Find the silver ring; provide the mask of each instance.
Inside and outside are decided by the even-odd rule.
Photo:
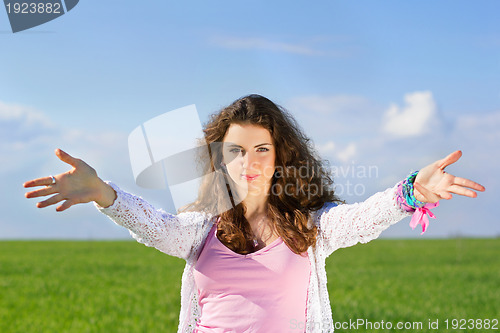
[[[50,175],[52,176],[50,176],[52,180],[52,183],[47,186],[50,186],[55,185],[56,184],[56,180],[54,176]]]

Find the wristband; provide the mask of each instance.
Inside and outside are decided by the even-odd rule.
[[[415,209],[420,208],[418,207],[423,207],[426,203],[417,200],[415,196],[414,195],[414,182],[419,171],[415,171],[408,176],[402,184],[402,192],[406,202],[409,206]]]
[[[429,224],[428,214],[430,218],[435,218],[435,215],[429,210],[435,207],[439,206],[439,202],[433,203],[427,203],[417,200],[414,195],[414,182],[419,171],[416,171],[412,173],[403,181],[398,185],[396,199],[401,208],[409,212],[413,212],[412,218],[410,222],[410,226],[413,230],[419,223],[422,227],[422,234],[425,232]]]

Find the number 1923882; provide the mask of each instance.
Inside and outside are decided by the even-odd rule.
[[[499,330],[499,323],[498,319],[450,319],[452,320],[447,319],[443,321],[445,322],[446,329],[454,329],[452,330],[461,329],[468,329],[489,330]]]
[[[7,3],[6,7],[8,14],[14,13],[15,14],[62,14],[61,7],[61,3],[41,2],[24,2],[20,3]]]

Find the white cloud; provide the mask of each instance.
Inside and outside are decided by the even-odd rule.
[[[346,58],[354,56],[362,51],[358,43],[351,36],[345,35],[323,35],[309,36],[299,41],[295,40],[291,40],[289,35],[270,38],[266,37],[254,37],[230,36],[223,34],[213,35],[207,38],[209,44],[228,49],[237,50],[261,50],[307,56],[318,56],[340,58]]]
[[[481,170],[479,176],[489,182],[498,182],[496,175],[500,166],[500,111],[485,113],[473,113],[466,115],[462,115],[457,117],[452,133],[451,131],[449,140],[453,145],[449,151],[457,149],[463,150],[464,156],[474,156],[473,159],[468,160],[468,164],[471,169],[471,174],[476,174],[472,170]]]
[[[0,146],[5,149],[9,148],[10,149],[16,150],[24,148],[25,144],[35,139],[43,140],[55,130],[55,126],[46,115],[39,111],[29,107],[16,104],[10,104],[0,101]]]
[[[89,156],[102,155],[101,151],[113,154],[120,142],[126,142],[126,134],[114,131],[105,131],[101,132],[71,128],[65,128],[59,127],[52,121],[48,115],[41,111],[33,108],[17,104],[11,104],[0,101],[0,157],[3,162],[0,166],[0,172],[5,173],[15,172],[22,166],[30,166],[31,170],[41,169],[42,165],[34,161],[48,160],[47,152],[52,153],[57,147],[70,149],[69,153],[80,153],[82,157]],[[37,174],[36,170],[33,174]]]
[[[486,139],[491,141],[495,140],[497,144],[500,140],[500,111],[490,113],[482,114],[472,114],[462,115],[457,118],[455,125],[455,131],[460,135],[467,137],[471,135],[476,136],[481,136],[482,139]]]
[[[32,108],[26,106],[15,104],[10,104],[0,101],[0,122],[14,122],[21,123],[24,125],[34,125],[46,127],[52,127],[53,124],[50,121],[44,114]]]
[[[263,38],[245,38],[239,37],[219,36],[215,36],[209,40],[214,44],[225,48],[234,49],[254,49],[267,50],[276,52],[280,52],[311,56],[324,55],[324,52],[315,49],[305,45],[281,42],[279,41],[274,41]]]
[[[283,105],[292,113],[307,134],[314,134],[315,140],[319,144],[324,144],[325,142],[332,141],[339,145],[345,145],[351,142],[372,134],[376,125],[380,122],[381,109],[374,103],[361,96],[351,95],[307,95],[293,98],[288,101]]]
[[[357,151],[357,147],[356,143],[352,142],[343,147],[339,149],[336,144],[332,141],[328,141],[323,144],[315,144],[317,151],[324,157],[331,157],[338,161],[343,163],[347,163],[351,162],[356,155]]]
[[[346,163],[353,159],[357,152],[357,147],[356,143],[352,142],[348,144],[344,149],[337,153],[337,157],[343,162]]]
[[[383,131],[390,134],[400,137],[418,136],[428,132],[429,128],[432,124],[433,118],[436,117],[436,105],[432,93],[429,91],[423,91],[406,94],[404,98],[406,105],[402,108],[395,104],[391,105],[384,115]]]
[[[287,104],[294,108],[294,109],[309,112],[313,112],[324,115],[342,113],[358,113],[367,107],[368,102],[365,97],[349,95],[334,95],[330,96],[312,95],[307,96],[302,96],[291,99]]]
[[[316,149],[322,154],[326,154],[331,152],[334,151],[336,146],[334,142],[333,141],[329,141],[324,144],[316,144]]]
[[[46,172],[64,172],[69,168],[52,156],[54,149],[59,148],[65,149],[69,153],[78,157],[87,158],[98,163],[105,159],[106,155],[113,159],[127,161],[127,156],[117,157],[117,150],[123,151],[123,144],[126,140],[126,134],[114,131],[95,131],[91,129],[65,128],[57,126],[48,115],[41,111],[30,107],[16,104],[10,104],[0,101],[0,161],[0,174],[18,175],[24,178],[38,176]]]

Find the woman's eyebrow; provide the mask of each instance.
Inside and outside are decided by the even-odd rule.
[[[273,145],[270,143],[262,143],[260,144],[259,144],[255,146],[254,147],[254,148],[259,147],[265,145]],[[229,147],[238,147],[243,148],[242,146],[235,144],[230,144]]]

